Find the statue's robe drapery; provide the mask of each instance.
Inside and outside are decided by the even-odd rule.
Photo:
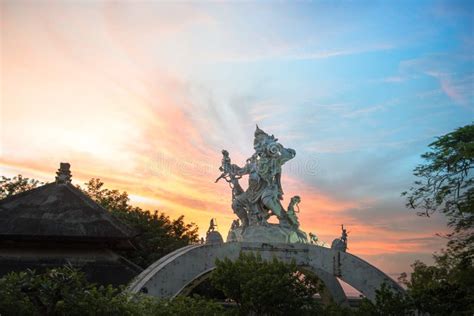
[[[251,207],[255,206],[260,209],[264,208],[262,201],[265,198],[275,199],[277,202],[283,193],[280,180],[281,176],[281,166],[295,156],[295,151],[292,149],[288,149],[281,146],[279,155],[270,156],[264,155],[257,158],[250,158],[244,168],[239,169],[238,172],[240,175],[249,174],[249,185],[246,191],[236,197],[236,204],[240,207],[244,205],[248,207],[248,211],[253,211],[257,210]]]

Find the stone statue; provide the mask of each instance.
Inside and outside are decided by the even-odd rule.
[[[239,219],[235,219],[232,223],[231,225],[231,229],[236,229],[240,227],[240,224]]]
[[[341,224],[341,228],[342,232],[341,237],[341,241],[345,243],[347,246],[347,241],[348,233],[346,229],[344,228],[343,224]]]
[[[215,218],[212,218],[210,222],[210,224],[207,232],[206,235],[209,235],[209,233],[214,232],[216,227],[217,227],[216,221]]]
[[[218,168],[222,173],[215,181],[216,184],[220,179],[224,179],[228,183],[232,190],[232,200],[233,202],[237,195],[241,195],[244,191],[239,183],[239,179],[242,178],[242,175],[238,174],[237,170],[240,169],[237,165],[231,164],[231,160],[229,154],[227,150],[222,150],[223,159],[222,157],[221,167]],[[248,218],[245,212],[238,212],[241,210],[237,210],[233,210],[242,222],[248,224]]]
[[[318,237],[314,234],[311,232],[309,233],[310,243],[313,244],[318,244]]]
[[[276,215],[282,225],[288,225],[288,218],[286,212],[279,201],[283,198],[283,191],[281,185],[281,168],[284,163],[295,157],[296,152],[292,149],[283,147],[273,135],[269,135],[257,127],[254,136],[254,148],[255,152],[251,157],[247,159],[246,164],[242,167],[232,164],[227,151],[222,151],[223,156],[221,169],[222,173],[216,182],[223,178],[231,184],[233,200],[232,201],[232,208],[234,212],[239,218],[244,228],[252,224],[266,224],[268,218],[272,215]],[[243,175],[249,175],[249,185],[247,190],[243,191],[238,181]]]
[[[70,169],[70,164],[68,163],[62,163],[61,161],[60,166],[60,167],[56,173],[57,174],[56,179],[56,183],[61,184],[71,183],[71,179],[72,177]]]
[[[206,234],[206,238],[205,243],[208,244],[223,243],[223,239],[219,232],[216,229],[217,225],[215,217],[210,220],[210,224],[208,230]]]
[[[300,197],[298,196],[293,196],[291,199],[287,209],[287,215],[291,225],[293,225],[295,228],[299,228],[299,222],[296,213],[299,213],[299,207],[298,205],[301,201]],[[295,211],[295,205],[298,210],[298,211]]]
[[[300,230],[298,220],[295,209],[301,200],[298,196],[292,198],[287,210],[282,206],[283,192],[281,181],[282,166],[288,161],[294,158],[296,154],[295,150],[285,147],[272,135],[267,134],[257,126],[254,135],[253,147],[255,151],[242,167],[232,163],[228,151],[222,150],[223,158],[219,169],[222,173],[215,182],[223,179],[228,182],[232,190],[232,210],[239,218],[241,225],[237,226],[233,224],[228,239],[233,240],[239,235],[251,234],[247,230],[252,227],[253,235],[257,234],[256,227],[266,227],[269,229],[258,229],[259,241],[266,234],[269,240],[268,234],[278,234],[278,241],[284,240],[294,240],[290,242],[307,242],[306,234]],[[248,186],[245,191],[238,182],[244,175],[248,175]],[[269,224],[268,220],[272,216],[276,216],[279,223],[276,228],[275,224]]]
[[[347,244],[348,240],[347,241],[348,233],[346,229],[345,229],[343,225],[341,225],[341,231],[342,229],[341,237],[339,238],[334,239],[332,243],[331,248],[337,250],[344,252],[346,252],[347,248]]]

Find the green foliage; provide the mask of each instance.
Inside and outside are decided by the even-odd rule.
[[[195,287],[191,290],[190,295],[197,295],[202,297],[205,298],[213,300],[223,301],[227,298],[226,297],[223,292],[215,288],[212,284],[210,278],[207,278],[201,282]]]
[[[206,316],[221,315],[226,314],[222,306],[214,302],[207,300],[203,299],[198,296],[191,298],[189,297],[179,296],[172,300],[162,300],[158,301],[151,306],[153,307],[149,309],[149,315],[176,316]]]
[[[454,221],[458,220],[456,216],[466,211],[473,211],[468,206],[473,204],[471,193],[474,185],[474,180],[471,173],[474,166],[474,123],[457,129],[452,132],[440,137],[434,142],[429,145],[432,151],[424,153],[421,157],[427,162],[425,164],[419,165],[414,169],[414,175],[419,177],[419,181],[415,182],[415,187],[410,188],[407,198],[407,206],[413,208],[421,207],[427,216],[438,209],[450,216]]]
[[[13,315],[103,315],[126,314],[132,306],[128,303],[127,296],[119,294],[118,290],[111,287],[96,287],[89,284],[82,273],[70,267],[51,269],[43,274],[37,274],[32,270],[16,273],[11,273],[0,279],[0,314]]]
[[[329,316],[347,316],[356,315],[354,310],[349,307],[345,307],[334,303],[330,303],[323,306],[323,309],[320,315]]]
[[[414,168],[414,174],[418,179],[410,190],[401,194],[407,197],[407,207],[414,209],[423,209],[418,215],[430,216],[433,212],[440,211],[448,217],[448,224],[454,228],[453,243],[473,255],[474,226],[474,123],[460,128],[439,138],[428,146],[432,150],[422,155],[426,162]]]
[[[405,281],[409,295],[412,299],[415,307],[420,311],[434,315],[472,315],[474,312],[474,267],[471,259],[465,256],[454,254],[448,250],[439,255],[435,256],[435,265],[429,266],[417,260],[412,266],[414,270],[409,281]]]
[[[32,270],[16,273],[11,273],[0,279],[0,315],[7,315],[90,315],[184,315],[189,316],[196,315],[221,315],[223,311],[221,306],[213,302],[197,298],[180,297],[174,300],[160,300],[142,295],[133,295],[112,287],[98,287],[86,281],[84,274],[70,267],[51,269],[42,274],[37,274]]]
[[[184,224],[184,215],[173,220],[163,213],[156,211],[152,214],[148,211],[129,205],[128,193],[104,188],[104,183],[99,179],[93,179],[85,184],[85,193],[137,232],[138,236],[134,240],[134,244],[138,245],[136,250],[121,253],[128,259],[140,266],[145,268],[166,254],[189,244],[198,241],[198,227],[194,224]]]
[[[474,163],[474,124],[470,124],[438,138],[435,142],[429,145],[431,151],[421,155],[426,162],[414,168],[414,174],[418,179],[410,190],[401,194],[407,196],[407,207],[414,209],[422,209],[419,215],[428,216],[438,211],[448,216],[448,225],[455,229],[449,236],[448,248],[435,256],[435,265],[429,266],[417,260],[412,266],[413,270],[409,281],[404,274],[401,281],[407,286],[407,295],[403,296],[393,293],[384,286],[378,291],[375,304],[365,299],[357,314],[362,315],[412,315],[414,310],[431,315],[474,315],[474,307],[474,181],[473,177]]]
[[[0,182],[0,199],[1,199],[35,188],[44,183],[37,180],[26,178],[21,175],[19,175],[12,178],[7,178],[9,177],[2,176]]]
[[[363,299],[359,308],[355,313],[355,315],[366,316],[388,316],[411,315],[415,315],[412,301],[409,296],[396,291],[392,291],[388,285],[384,283],[376,292],[376,299],[374,303],[365,298]]]
[[[259,315],[313,315],[322,309],[313,297],[323,287],[318,279],[309,275],[303,275],[294,263],[286,264],[275,259],[271,261],[264,261],[261,257],[250,254],[246,255],[242,253],[235,262],[228,259],[216,260],[216,267],[211,276],[211,281],[214,286],[238,304],[240,313],[245,315],[252,313]]]
[[[441,254],[435,255],[435,264],[430,266],[418,261],[411,265],[414,269],[410,281],[404,280],[414,304],[419,311],[435,315],[470,315],[474,314],[474,191],[474,123],[460,128],[439,138],[430,145],[431,151],[421,155],[427,162],[414,168],[414,173],[419,179],[411,189],[401,194],[407,196],[407,207],[414,209],[420,208],[424,211],[418,215],[430,216],[433,212],[440,211],[448,217],[448,225],[454,228],[453,232],[448,235],[449,240],[447,250],[443,250]]]

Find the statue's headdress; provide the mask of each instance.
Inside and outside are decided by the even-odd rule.
[[[269,135],[258,127],[258,125],[256,125],[256,129],[254,135],[254,145],[268,139],[268,140],[275,141],[275,142],[279,140],[275,138],[274,135]]]
[[[254,134],[255,138],[260,137],[268,137],[270,136],[266,133],[256,125],[256,129]]]

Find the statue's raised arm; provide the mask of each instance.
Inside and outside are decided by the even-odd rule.
[[[224,179],[228,182],[232,182],[233,178],[239,179],[244,175],[249,173],[247,164],[242,168],[235,164],[232,164],[231,161],[229,154],[227,150],[222,150],[223,157],[222,160],[221,165],[218,169],[222,172],[221,175],[215,180],[216,184],[220,179]]]
[[[242,176],[242,175],[246,174],[246,167],[241,168],[236,165],[231,163],[231,159],[227,150],[222,150],[223,157],[221,161],[221,165],[218,169],[223,173],[215,180],[216,184],[219,180],[223,179],[228,182],[232,190],[232,199],[244,192],[244,191],[240,185],[239,180]]]

